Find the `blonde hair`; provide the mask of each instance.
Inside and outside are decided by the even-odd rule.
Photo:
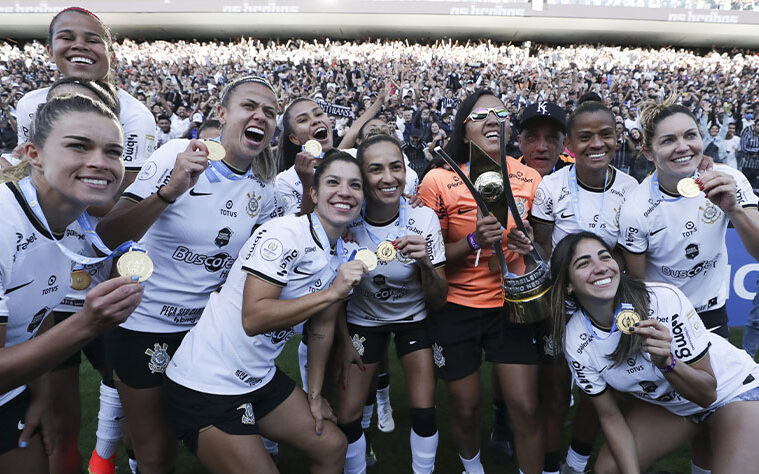
[[[17,182],[29,175],[30,167],[28,162],[24,156],[18,164],[8,167],[0,169],[0,183],[7,182]]]
[[[691,110],[684,106],[676,103],[679,95],[674,90],[666,97],[662,103],[651,100],[644,102],[640,108],[639,120],[641,127],[642,143],[645,147],[650,148],[659,123],[666,118],[679,113],[685,114],[698,123]]]

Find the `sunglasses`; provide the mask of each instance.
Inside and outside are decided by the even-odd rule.
[[[485,120],[491,112],[495,115],[498,121],[502,121],[506,120],[510,116],[506,108],[502,106],[497,107],[477,109],[477,110],[472,111],[464,121],[465,124],[469,120],[477,122]]]

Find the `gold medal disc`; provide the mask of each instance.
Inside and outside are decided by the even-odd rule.
[[[139,282],[143,282],[149,278],[152,275],[154,267],[152,260],[147,254],[146,252],[130,250],[119,258],[117,262],[117,270],[120,275],[130,277],[137,276]]]
[[[684,178],[679,180],[677,184],[677,190],[680,195],[687,198],[692,198],[698,196],[700,192],[700,188],[693,178]]]
[[[377,255],[373,252],[367,249],[361,249],[356,252],[355,259],[363,262],[367,267],[369,271],[373,270],[377,267],[378,261]]]
[[[90,285],[92,281],[90,274],[86,270],[81,269],[72,271],[71,276],[71,288],[75,290],[79,291],[87,289]]]
[[[223,146],[218,142],[211,140],[202,140],[208,149],[208,154],[207,159],[213,161],[220,161],[226,156],[226,152]]]
[[[304,144],[303,149],[312,155],[317,158],[321,157],[322,151],[322,147],[320,143],[315,140],[309,140]]]
[[[392,242],[386,240],[380,243],[377,247],[376,253],[379,260],[385,262],[389,262],[396,258],[397,252]]]
[[[616,317],[616,324],[618,328],[622,333],[627,334],[632,334],[631,328],[637,323],[641,321],[641,318],[634,310],[628,309],[619,312]]]

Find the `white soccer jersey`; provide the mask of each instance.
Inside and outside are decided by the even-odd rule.
[[[5,348],[27,341],[34,337],[44,319],[64,298],[70,287],[71,261],[62,253],[24,199],[18,187],[12,183],[1,183],[0,188],[0,208],[4,210],[0,215],[0,287],[0,325],[5,326]],[[64,234],[55,236],[67,247],[75,251],[81,246],[78,236],[83,233],[75,221],[66,230]],[[0,395],[0,405],[4,405],[23,391],[24,385]]]
[[[640,185],[631,192],[622,207],[619,219],[620,231],[617,243],[631,253],[646,254],[646,280],[667,282],[676,286],[688,296],[698,312],[719,308],[724,304],[728,293],[729,271],[725,236],[729,220],[722,210],[710,201],[701,192],[698,197],[677,199],[662,193],[652,193],[651,184],[652,176],[648,176]],[[732,175],[737,183],[737,200],[739,206],[756,208],[758,200],[746,178],[741,172],[724,165],[715,164],[714,169]]]
[[[279,299],[292,299],[327,289],[333,280],[337,263],[334,256],[328,259],[311,224],[310,215],[297,216],[290,215],[270,221],[260,227],[243,246],[227,280],[219,293],[213,293],[198,324],[188,333],[169,364],[166,374],[173,381],[191,389],[212,394],[241,394],[257,390],[270,381],[275,372],[275,360],[294,333],[293,328],[286,328],[252,336],[246,334],[242,325],[242,306],[245,283],[249,274],[282,288]]]
[[[588,395],[600,395],[609,386],[620,392],[629,393],[644,401],[659,405],[678,415],[687,416],[701,412],[705,409],[679,395],[657,367],[653,365],[648,354],[642,350],[629,356],[627,360],[615,366],[608,357],[618,345],[621,335],[619,331],[605,339],[599,339],[594,333],[602,338],[609,335],[608,331],[598,327],[589,322],[581,311],[576,311],[567,323],[565,343],[565,357],[572,371],[575,383]],[[716,407],[735,396],[759,385],[759,368],[745,352],[734,347],[727,340],[706,330],[688,298],[674,286],[664,283],[647,283],[651,299],[649,314],[667,327],[672,336],[672,352],[678,363],[693,364],[709,353],[711,366],[717,382],[717,397],[711,407]],[[588,330],[589,323],[593,331]]]
[[[220,182],[210,182],[206,173],[201,173],[196,184],[165,209],[145,234],[140,242],[154,262],[154,272],[146,282],[142,302],[122,327],[137,331],[163,333],[187,330],[197,322],[208,300],[208,295],[224,283],[240,248],[250,236],[253,229],[276,215],[276,204],[274,184],[264,182],[254,175],[247,179],[229,181],[222,177]],[[144,200],[168,182],[178,154],[185,150],[190,141],[186,139],[177,139],[169,142],[155,152],[143,167],[133,184],[128,187],[122,197],[136,201]]]
[[[362,326],[378,326],[390,323],[409,323],[423,320],[427,316],[426,302],[418,267],[413,259],[401,257],[402,261],[397,258],[389,262],[378,261],[377,267],[362,278],[359,286],[355,288],[347,307],[348,322]],[[439,220],[433,210],[427,207],[413,208],[407,205],[407,235],[417,234],[426,239],[428,255],[434,267],[445,265],[445,247]],[[399,234],[399,220],[397,216],[392,222],[383,226],[366,224],[360,219],[351,226],[350,230],[354,233],[356,242],[346,242],[346,249],[349,255],[355,250],[363,246],[375,252],[377,246],[367,232],[366,228],[380,240],[392,240]]]
[[[118,89],[117,95],[119,102],[119,120],[122,125],[124,133],[124,148],[123,157],[127,171],[138,171],[153,152],[155,145],[155,136],[156,124],[152,114],[145,105],[122,89]],[[45,103],[49,88],[43,88],[29,92],[20,99],[17,109],[18,131],[18,140],[19,144],[26,142],[29,137],[31,125],[39,105]]]
[[[553,224],[552,245],[555,248],[559,241],[569,234],[585,231],[596,233],[610,246],[615,246],[618,238],[619,230],[619,212],[626,197],[631,190],[638,186],[638,182],[630,176],[610,166],[609,179],[606,189],[587,187],[577,180],[578,202],[582,224],[578,222],[573,203],[572,188],[569,181],[569,172],[575,165],[570,167],[566,166],[544,177],[535,194],[531,214],[535,221]]]

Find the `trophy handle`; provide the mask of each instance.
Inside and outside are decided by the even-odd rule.
[[[441,156],[453,171],[457,173],[472,195],[477,205],[484,216],[491,214],[486,203],[469,178],[446,152],[438,145],[433,151]],[[494,251],[499,261],[501,270],[501,275],[504,282],[508,275],[508,270],[500,239],[498,245],[494,245]],[[521,224],[521,220],[518,222]]]
[[[511,187],[508,173],[508,169],[506,159],[505,120],[499,123],[499,137],[500,159],[501,171],[504,183],[504,192],[507,205],[518,229],[529,239],[532,246],[530,253],[531,257],[539,264],[544,263],[544,258],[537,249],[539,247],[529,236],[523,223],[516,204]]]

